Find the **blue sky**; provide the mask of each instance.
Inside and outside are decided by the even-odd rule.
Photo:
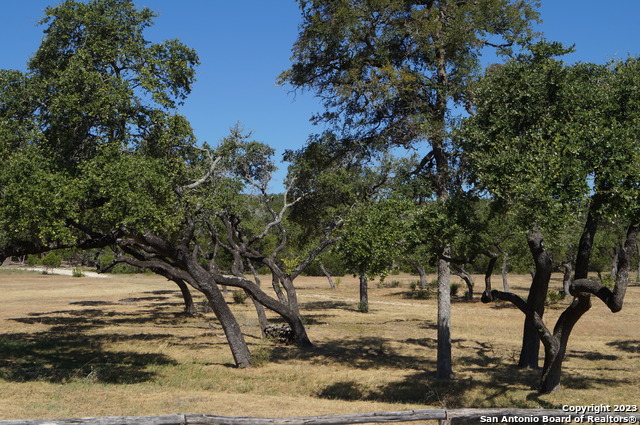
[[[297,36],[297,29],[300,20],[297,3],[293,0],[137,0],[137,5],[151,7],[160,14],[147,36],[152,41],[177,38],[197,50],[201,60],[197,80],[192,93],[180,111],[190,119],[199,140],[214,143],[226,135],[229,128],[239,121],[254,134],[254,138],[276,147],[279,159],[284,149],[300,148],[315,130],[307,119],[321,107],[310,94],[290,94],[287,89],[276,85],[276,76],[288,67],[291,47]],[[603,63],[611,59],[640,55],[640,27],[637,23],[640,7],[639,0],[612,0],[606,3],[594,0],[543,0],[540,11],[544,21],[539,28],[548,39],[576,45],[576,51],[567,60]],[[23,69],[30,56],[37,48],[42,37],[42,27],[36,25],[45,7],[57,3],[53,0],[0,0],[0,69]],[[277,191],[286,166],[282,166],[273,186]]]

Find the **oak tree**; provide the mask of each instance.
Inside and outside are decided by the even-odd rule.
[[[484,0],[480,1],[412,0],[351,0],[338,2],[329,0],[299,0],[302,19],[299,37],[293,48],[292,67],[281,75],[281,81],[294,87],[313,91],[324,103],[324,111],[312,118],[315,123],[326,123],[337,136],[336,150],[357,155],[365,160],[376,158],[377,153],[392,146],[408,149],[419,149],[422,153],[420,174],[431,182],[431,192],[424,195],[444,201],[449,197],[452,185],[449,129],[455,106],[466,107],[471,103],[469,84],[480,69],[480,55],[491,47],[499,53],[507,53],[517,44],[527,43],[532,36],[531,25],[537,18],[536,1]],[[449,266],[450,246],[445,243],[438,264],[439,296],[437,377],[448,379],[452,376],[451,358]]]

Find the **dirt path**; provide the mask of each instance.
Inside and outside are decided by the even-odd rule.
[[[46,269],[43,267],[6,267],[8,268],[12,268],[16,270],[32,271],[37,272],[46,272],[48,274],[60,275],[73,276],[73,269],[57,268],[50,268]],[[103,274],[94,272],[86,271],[82,270],[82,274],[87,277],[98,278],[109,278],[112,276],[108,274]]]
[[[348,297],[342,297],[338,295],[333,296],[318,294],[299,294],[298,297],[301,298],[312,298],[325,300],[332,301],[339,301],[355,303],[359,302],[359,299]],[[375,300],[376,304],[388,305],[401,306],[416,306],[418,303],[394,302]]]

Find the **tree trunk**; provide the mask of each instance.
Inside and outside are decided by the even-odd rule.
[[[508,276],[507,272],[508,266],[508,255],[505,251],[503,254],[501,270],[502,281],[503,283],[503,288],[504,292],[510,292],[510,290],[508,284]]]
[[[419,274],[420,282],[420,288],[426,290],[428,285],[427,278],[427,274],[425,270],[421,265],[417,265],[416,268]]]
[[[252,301],[256,310],[257,315],[263,337],[266,337],[265,330],[268,325],[269,325],[265,310],[263,305],[258,302],[249,292],[245,290],[245,291]],[[253,274],[255,283],[257,287],[261,287],[261,281],[256,270],[250,260],[248,263],[249,267]]]
[[[485,279],[485,288],[490,288],[491,286],[491,281],[495,264],[496,263],[499,256],[500,255],[490,252],[485,253],[487,254],[489,258],[489,262],[486,269],[485,274],[484,281]]]
[[[495,245],[498,250],[502,256],[501,274],[502,278],[503,286],[503,292],[510,292],[508,284],[508,278],[507,274],[508,268],[508,253],[503,250],[499,242],[498,241]]]
[[[630,262],[637,240],[639,229],[638,225],[633,225],[628,228],[624,246],[619,250],[617,267],[618,271],[613,292],[605,287],[584,277],[578,278],[577,272],[572,288],[573,292],[577,295],[573,302],[559,318],[554,331],[554,338],[557,342],[558,351],[549,353],[548,358],[546,358],[540,385],[540,392],[545,393],[556,390],[560,386],[561,368],[566,352],[566,348],[571,331],[577,322],[591,307],[591,295],[595,295],[603,301],[613,313],[621,311],[629,279]],[[596,222],[589,229],[591,244],[585,241],[584,247],[590,249],[597,224]],[[589,258],[584,254],[581,258]]]
[[[360,301],[357,309],[361,312],[366,313],[369,311],[368,290],[368,280],[365,274],[361,273],[359,276],[359,283]]]
[[[569,297],[570,296],[571,274],[573,270],[572,269],[572,264],[568,261],[564,263],[561,266],[563,270],[563,291],[564,297],[565,299]]]
[[[195,305],[191,294],[185,282],[181,279],[171,279],[176,283],[180,289],[184,301],[185,307],[185,313],[190,314],[188,315],[193,315],[197,314],[197,309]]]
[[[540,345],[540,341],[532,313],[535,312],[542,318],[544,314],[545,302],[552,270],[552,261],[550,255],[544,250],[544,246],[542,234],[539,229],[534,228],[527,235],[527,241],[536,267],[534,275],[527,299],[530,313],[526,315],[524,327],[522,346],[518,364],[519,367],[530,368],[538,368],[538,361]]]
[[[200,282],[202,290],[221,325],[223,329],[231,350],[236,366],[240,368],[251,367],[251,356],[239,324],[233,315],[217,285],[209,279]]]
[[[472,300],[474,295],[474,283],[471,275],[465,270],[463,266],[459,266],[454,274],[462,279],[465,283],[467,287],[467,294],[465,298]]]
[[[590,208],[585,224],[578,247],[578,252],[576,257],[576,261],[574,277],[575,280],[588,278],[589,265],[591,252],[596,231],[597,231],[598,221]]]
[[[227,285],[241,288],[246,290],[262,305],[280,315],[289,325],[293,331],[296,344],[300,347],[312,347],[313,345],[308,337],[299,312],[293,310],[288,303],[283,303],[273,298],[257,287],[255,283],[241,276],[227,276],[220,273],[216,270],[213,270],[213,278],[217,281]]]
[[[426,271],[422,265],[417,261],[412,260],[408,260],[408,264],[409,264],[414,267],[414,269],[418,272],[420,279],[420,288],[426,291],[428,283],[427,280],[427,275]]]
[[[438,340],[436,378],[449,380],[454,377],[452,368],[451,351],[451,340],[450,325],[451,309],[450,286],[450,265],[448,261],[441,258],[438,261],[438,326],[437,334]],[[451,248],[447,247],[444,252],[444,256],[449,257]]]
[[[575,297],[573,302],[563,313],[558,320],[553,335],[554,342],[552,350],[545,351],[545,359],[539,389],[540,393],[548,393],[557,390],[560,385],[562,365],[566,353],[566,349],[570,334],[574,326],[577,322],[591,307],[591,300],[589,295]]]
[[[553,332],[552,343],[545,347],[545,359],[539,389],[540,393],[548,393],[556,390],[560,385],[562,364],[566,353],[566,349],[570,334],[577,321],[591,308],[591,295],[587,294],[577,294],[570,306],[560,315]],[[590,210],[579,242],[575,268],[574,283],[579,280],[588,278],[589,262],[595,234],[597,230],[598,220]]]
[[[263,337],[266,337],[265,328],[269,325],[264,307],[260,304],[250,292],[246,290],[243,290],[247,296],[252,302],[256,311],[260,328],[261,328],[261,333]]]
[[[615,279],[618,273],[618,259],[619,255],[620,247],[616,246],[614,249],[614,253],[612,261],[611,270],[611,277]]]
[[[636,281],[639,282],[640,282],[640,243],[636,243],[637,253],[638,254],[637,259],[637,270]]]
[[[272,286],[280,302],[284,304],[287,304],[287,299],[283,291],[278,278],[275,273],[272,272]]]
[[[326,270],[325,266],[321,263],[320,266],[320,268],[323,273],[326,277],[330,286],[331,289],[335,290],[336,288],[335,284],[330,273]]]
[[[289,308],[299,317],[301,316],[300,313],[299,306],[297,298],[297,292],[289,275],[283,274],[285,275],[280,276],[280,281],[286,292],[287,299]]]

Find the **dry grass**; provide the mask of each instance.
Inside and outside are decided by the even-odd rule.
[[[260,339],[258,324],[251,304],[237,305],[228,297],[256,358],[266,364],[247,370],[235,369],[221,330],[211,313],[192,318],[183,315],[179,291],[169,281],[153,276],[117,276],[110,279],[76,278],[0,271],[2,298],[0,318],[0,418],[47,418],[116,415],[153,415],[179,413],[201,413],[225,415],[290,416],[438,407],[557,407],[567,404],[636,404],[640,398],[638,371],[640,367],[640,286],[630,287],[623,311],[614,315],[598,302],[574,329],[564,370],[563,390],[539,397],[534,390],[540,372],[515,369],[513,363],[518,354],[523,318],[520,312],[506,304],[488,305],[459,299],[453,304],[452,331],[456,380],[448,382],[435,381],[436,311],[435,300],[415,300],[405,297],[412,276],[390,277],[403,283],[399,288],[378,288],[373,282],[370,289],[371,311],[367,314],[357,312],[357,281],[346,276],[336,291],[331,291],[323,278],[299,278],[299,293],[310,337],[318,346],[311,351],[270,344]],[[512,276],[511,289],[525,295],[528,278]],[[554,322],[562,309],[550,308],[545,315]]]

